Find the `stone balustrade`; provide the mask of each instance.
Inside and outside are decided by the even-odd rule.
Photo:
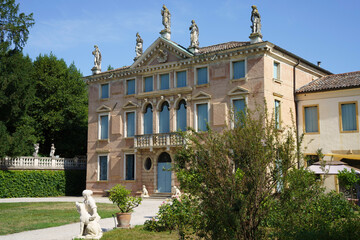
[[[178,146],[185,145],[185,139],[178,133],[163,133],[159,134],[154,134],[136,135],[134,138],[134,145],[135,149],[146,148],[150,148],[151,151],[154,147],[165,147],[168,149],[172,146]]]
[[[22,169],[27,170],[34,169],[32,170],[41,169],[55,170],[72,169],[86,169],[86,158],[68,158],[46,157],[27,157],[21,156],[23,157],[7,157],[0,159],[0,169],[7,169],[11,170]]]

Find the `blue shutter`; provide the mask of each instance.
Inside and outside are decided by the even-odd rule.
[[[176,73],[177,83],[177,87],[185,87],[186,85],[186,71],[180,71],[182,72],[178,72]]]
[[[351,103],[349,104],[341,104],[341,108],[342,126],[342,130],[345,131],[356,131],[357,129],[356,109],[356,105],[355,103]]]
[[[99,169],[100,167],[99,174],[99,180],[107,180],[107,171],[108,173],[107,164],[107,156],[99,156]]]
[[[197,71],[197,85],[199,85],[208,83],[208,80],[207,67],[203,67],[205,68],[198,68]]]
[[[239,61],[237,62],[233,62],[233,79],[237,79],[244,78],[245,76],[245,61]]]
[[[134,155],[132,154],[128,154],[130,155],[126,155],[126,178],[124,179],[129,180],[135,180],[135,162]]]
[[[160,90],[164,90],[169,89],[169,74],[162,74],[164,75],[160,75]]]
[[[186,131],[187,124],[186,123],[187,118],[186,107],[186,102],[183,100],[182,100],[179,105],[179,108],[177,110],[177,131]]]
[[[274,115],[275,119],[275,127],[278,129],[280,129],[280,101],[276,100],[275,101],[275,117]]]
[[[159,115],[160,119],[159,120],[159,132],[162,133],[169,133],[170,131],[170,127],[169,122],[170,124],[169,115],[169,107],[167,103],[168,102],[164,102],[162,106],[162,109]]]
[[[273,69],[273,77],[274,79],[278,79],[279,75],[278,77],[279,63],[274,62]]]
[[[318,132],[318,110],[317,106],[312,106],[314,107],[305,107],[305,132],[308,133],[314,132]]]
[[[144,83],[145,82],[144,92],[149,92],[153,91],[153,77],[152,76],[148,77],[145,77]]]
[[[246,106],[245,103],[245,99],[235,99],[237,100],[233,100],[234,115],[235,121],[239,121],[237,120],[241,119],[241,114],[246,114],[245,107]]]
[[[101,97],[102,99],[109,98],[109,84],[102,84],[101,87]]]
[[[198,131],[205,131],[207,130],[208,116],[208,108],[207,104],[198,104],[197,107],[197,117]]]
[[[135,94],[135,79],[131,80],[128,80],[127,83],[127,95]]]
[[[144,114],[144,134],[152,134],[153,132],[153,114],[151,105],[148,105]]]
[[[101,125],[100,127],[101,131],[100,135],[100,139],[108,139],[108,116],[106,115],[102,116],[100,116],[100,125]]]
[[[133,137],[135,134],[135,114],[134,112],[130,112],[126,114],[127,120],[126,118],[127,128],[127,137]]]

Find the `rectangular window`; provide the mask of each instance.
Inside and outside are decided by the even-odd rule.
[[[127,154],[125,159],[126,161],[126,173],[125,180],[135,180],[135,158],[134,154]]]
[[[106,84],[102,84],[101,87],[101,94],[100,92],[101,99],[104,99],[109,98],[109,85],[108,83]]]
[[[245,61],[239,61],[231,63],[233,64],[233,79],[236,79],[245,78]]]
[[[144,92],[149,92],[153,91],[153,77],[151,76],[147,77],[145,77],[144,82]]]
[[[358,131],[358,127],[357,106],[357,102],[353,102],[349,103],[340,103],[340,113],[341,131],[344,132],[351,132]]]
[[[99,131],[100,129],[99,139],[108,139],[108,135],[109,131],[108,127],[109,123],[109,119],[108,115],[102,115],[100,116]]]
[[[275,100],[275,125],[276,129],[280,129],[280,124],[281,120],[280,115],[280,102],[279,100]]]
[[[160,90],[164,90],[169,89],[169,74],[164,74],[160,75]]]
[[[126,113],[126,137],[134,137],[135,133],[135,112],[130,112]]]
[[[126,94],[129,95],[135,94],[135,79],[131,79],[133,80],[127,80],[126,83],[127,85],[127,89]]]
[[[198,68],[196,69],[197,73],[197,85],[199,85],[208,83],[208,74],[207,67],[202,67],[204,68]]]
[[[107,181],[108,179],[108,157],[106,156],[99,156],[99,180],[102,181]]]
[[[242,118],[241,114],[245,114],[246,113],[245,109],[246,105],[245,103],[245,99],[234,99],[233,102],[233,106],[235,121],[236,121]]]
[[[319,131],[319,127],[318,110],[318,106],[308,106],[304,107],[304,113],[303,111],[304,116],[305,128],[305,133],[318,133]]]
[[[180,72],[176,72],[176,87],[185,87],[187,84],[187,80],[186,71],[182,71]]]
[[[208,115],[208,104],[206,103],[204,104],[198,104],[196,105],[197,115],[197,131],[207,131]]]
[[[280,78],[280,63],[276,62],[274,62],[273,67],[273,78],[279,80]]]

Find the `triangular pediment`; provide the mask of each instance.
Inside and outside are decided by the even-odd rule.
[[[96,109],[96,112],[110,112],[111,110],[111,108],[105,105],[101,105],[100,107]]]
[[[228,95],[231,96],[240,95],[249,94],[249,91],[246,89],[238,86],[234,88],[228,92]]]
[[[191,57],[194,55],[185,48],[170,40],[164,39],[166,38],[159,37],[151,46],[147,48],[145,52],[132,64],[130,68],[133,68],[147,66],[163,64],[171,62],[177,61]]]
[[[138,107],[139,106],[131,101],[128,101],[123,107],[123,109],[133,109]]]
[[[192,96],[192,100],[202,100],[211,99],[211,95],[206,93],[202,91],[201,91],[193,97]]]

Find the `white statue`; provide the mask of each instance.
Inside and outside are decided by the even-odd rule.
[[[97,45],[94,45],[95,50],[91,53],[94,55],[94,68],[98,69],[99,71],[101,68],[101,64],[102,58],[101,53]]]
[[[191,40],[190,47],[193,47],[198,48],[199,46],[199,30],[197,25],[194,20],[192,20],[192,24],[189,29],[191,32],[190,31]]]
[[[79,212],[80,216],[80,234],[75,238],[96,239],[100,239],[102,236],[102,231],[99,222],[101,218],[100,217],[97,212],[97,207],[94,199],[92,196],[93,192],[90,190],[84,190],[83,193],[84,201],[85,202],[81,203],[76,202],[77,211]]]
[[[34,151],[33,155],[34,157],[38,157],[39,147],[39,143],[35,143],[37,144],[34,144]]]
[[[180,196],[182,195],[180,190],[175,186],[173,187],[175,192],[175,194],[171,197],[176,198],[182,197]]]
[[[136,57],[134,59],[135,62],[142,54],[143,52],[143,41],[138,32],[136,35],[137,36],[136,43],[135,51],[136,53]]]
[[[162,31],[170,32],[171,24],[171,15],[168,9],[164,4],[163,7],[161,11],[162,19],[162,24],[164,25],[165,29]]]
[[[146,198],[150,197],[147,190],[145,185],[143,185],[142,188],[142,192],[141,197]]]
[[[252,28],[252,34],[261,34],[261,18],[257,8],[254,4],[252,7],[251,21],[252,23],[251,30]]]
[[[50,155],[50,157],[54,157],[55,155],[55,148],[53,143],[51,146]]]

